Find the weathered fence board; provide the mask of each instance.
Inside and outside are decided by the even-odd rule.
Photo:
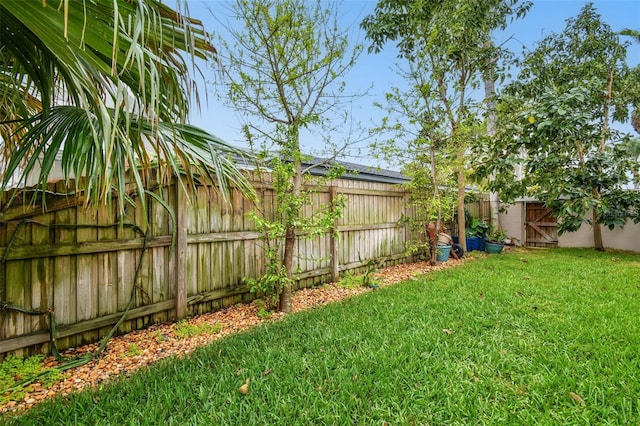
[[[223,203],[219,194],[209,188],[199,186],[195,203],[188,204],[181,184],[175,178],[173,184],[153,191],[172,209],[173,215],[153,197],[147,196],[148,213],[144,217],[141,209],[129,208],[120,225],[115,206],[107,205],[90,214],[70,196],[48,194],[46,208],[26,204],[5,209],[0,225],[0,278],[0,302],[37,310],[53,310],[58,327],[58,344],[61,349],[103,337],[125,310],[135,289],[134,303],[119,331],[124,332],[156,323],[201,313],[251,299],[245,278],[257,278],[265,272],[264,243],[248,213],[254,209],[254,205],[235,190],[228,204]],[[405,260],[405,245],[409,232],[400,221],[403,216],[410,213],[406,207],[406,194],[402,188],[387,184],[339,179],[326,186],[309,186],[319,191],[302,213],[310,215],[330,207],[338,197],[346,197],[347,201],[342,217],[333,221],[336,232],[312,237],[300,234],[296,243],[294,264],[298,288],[338,279],[338,273],[353,270],[362,271],[371,260],[395,263]],[[0,311],[0,357],[9,352],[26,354],[48,349],[49,322],[45,316],[29,316],[13,311]],[[275,195],[267,179],[256,185],[267,218],[273,218]],[[50,188],[61,195],[65,192],[64,184],[59,183]]]

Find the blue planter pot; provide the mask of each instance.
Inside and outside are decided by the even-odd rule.
[[[469,252],[474,250],[473,245],[474,247],[473,239],[475,238],[470,237],[468,238],[466,238],[466,243],[467,251]]]
[[[486,241],[486,237],[483,235],[482,237],[478,237],[479,239],[479,246],[478,250],[483,251],[485,251]]]
[[[473,237],[468,240],[471,240],[471,244],[472,250],[480,250],[480,238],[478,237]]]
[[[486,242],[486,252],[489,254],[497,254],[501,252],[504,247],[504,243],[496,243]]]
[[[436,257],[437,261],[441,262],[445,262],[449,259],[451,247],[453,247],[450,245],[438,245],[437,248],[437,253]]]

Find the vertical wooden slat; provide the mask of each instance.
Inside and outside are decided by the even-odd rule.
[[[97,255],[90,254],[76,256],[76,271],[77,275],[76,292],[76,297],[79,302],[76,306],[76,320],[81,321],[96,318],[98,314]],[[83,208],[78,208],[77,215],[78,224],[87,225],[98,223],[97,212],[90,212]],[[78,243],[96,241],[97,237],[97,230],[94,228],[79,228],[76,232]],[[98,338],[98,332],[84,332],[81,337],[83,343],[94,341]]]
[[[51,256],[46,258],[40,258],[32,260],[32,281],[33,285],[32,298],[32,308],[35,309],[45,311],[53,307],[53,284],[54,260]],[[54,217],[53,214],[45,214],[37,220],[46,226],[34,226],[32,230],[32,245],[52,244],[53,240],[53,231],[49,226],[52,222]],[[48,320],[46,316],[32,316],[32,332],[43,330],[48,330]]]
[[[54,287],[54,309],[57,325],[76,323],[76,305],[77,301],[76,290],[76,264],[75,259],[71,256],[60,256],[55,258]],[[76,223],[76,209],[72,208],[68,208],[55,213],[55,223],[60,224],[70,224],[72,225]],[[55,237],[55,242],[59,244],[71,243],[75,242],[76,235],[75,230],[61,228],[57,228],[54,233]],[[68,347],[75,346],[78,339],[73,337],[58,340],[58,344],[62,347]],[[63,183],[59,183],[56,188],[58,192],[64,192],[68,190]]]
[[[118,297],[117,293],[118,287],[115,281],[117,277],[117,254],[112,252],[98,255],[96,259],[98,263],[98,277],[97,281],[98,289],[98,316],[106,315],[117,312],[117,305]],[[107,225],[114,224],[115,218],[112,212],[112,205],[101,205],[98,210],[98,222],[102,225]],[[98,241],[115,240],[117,231],[116,227],[98,229]]]
[[[131,294],[134,284],[134,279],[136,266],[139,259],[140,250],[123,250],[117,252],[116,259],[117,264],[116,295],[116,312],[120,312],[124,311],[130,300]],[[140,237],[140,235],[134,232],[131,228],[125,227],[118,227],[116,233],[117,239],[126,239]],[[142,223],[137,222],[137,218],[136,209],[130,207],[126,212],[123,221],[129,224],[135,224],[143,227]],[[120,331],[126,332],[131,330],[134,326],[134,321],[125,321],[120,327]],[[135,195],[132,202],[139,203],[139,197]]]
[[[151,298],[151,303],[157,303],[168,299],[168,258],[167,260],[168,250],[164,247],[157,247],[150,250],[150,255],[152,267],[151,284],[152,291]],[[154,236],[169,235],[169,213],[163,205],[159,201],[154,200],[151,205],[152,210],[151,221]],[[157,190],[158,195],[165,203],[169,204],[168,193],[168,188],[164,187]],[[166,321],[167,317],[166,313],[158,313],[153,315],[152,321],[155,323]]]
[[[177,267],[177,241],[172,241],[173,246],[165,248],[167,267],[165,272],[167,276],[165,288],[166,294],[166,299],[175,299],[176,295],[175,294],[177,287],[176,281],[177,275],[175,272]],[[176,184],[177,178],[166,188],[166,196],[168,201],[168,205],[173,213],[171,228],[167,228],[168,232],[177,230],[178,225],[177,218],[179,207],[178,205]],[[172,312],[167,314],[168,319],[174,319],[175,309]]]
[[[199,293],[211,290],[211,243],[198,243],[194,249],[197,259],[195,292]],[[202,234],[210,232],[209,209],[210,200],[209,196],[209,192],[213,193],[204,186],[198,188],[198,194],[197,207],[195,220],[195,234]]]
[[[198,293],[198,281],[197,277],[198,269],[198,243],[191,243],[186,242],[185,259],[185,280],[184,282],[186,297]],[[193,198],[189,199],[185,197],[182,202],[188,208],[184,209],[185,221],[184,231],[186,236],[192,235],[197,233],[197,215],[198,215],[196,202]]]
[[[232,242],[233,262],[233,273],[232,286],[236,287],[240,285],[241,281],[245,275],[244,262],[244,254],[242,250],[243,244],[240,240]],[[237,232],[244,231],[244,205],[243,201],[244,197],[237,189],[233,190],[232,206],[233,210],[232,226],[232,231]]]
[[[223,288],[231,287],[233,269],[232,260],[232,243],[227,241],[221,243],[220,257],[221,279]],[[233,218],[231,201],[225,202],[221,200],[221,227],[222,232],[230,232],[233,227]]]
[[[256,266],[255,240],[247,240],[242,243],[242,248],[244,255],[244,278],[258,278]],[[243,222],[243,229],[246,231],[255,231],[255,226],[247,214],[252,211],[254,207],[249,199],[243,197],[243,209],[244,213]]]
[[[331,230],[331,235],[329,238],[329,245],[331,253],[331,261],[330,265],[331,273],[331,281],[336,282],[340,281],[340,259],[338,256],[338,227],[339,219],[334,216],[333,223],[333,227]],[[338,197],[338,188],[333,184],[329,189],[329,203],[333,206]]]
[[[31,265],[29,261],[22,260],[6,261],[7,284],[6,293],[7,303],[24,308],[30,308],[30,300],[27,300],[31,292],[26,290],[31,285],[27,268]],[[6,315],[5,321],[6,333],[9,338],[29,333],[30,323],[22,312],[9,311]],[[12,223],[8,228],[9,236],[14,238],[12,247],[26,245],[27,235],[27,228],[24,224]],[[18,351],[17,356],[29,355],[22,351]]]
[[[186,209],[181,208],[186,203],[186,197],[180,184],[177,182],[175,185],[177,205],[175,209],[177,228],[176,248],[174,256],[176,257],[176,267],[174,271],[175,275],[175,314],[177,319],[181,319],[186,316],[187,308],[186,275],[187,236]]]
[[[142,249],[136,251],[136,266],[139,266],[138,273],[135,282],[137,289],[135,306],[140,307],[150,303],[150,296],[152,292],[151,275],[151,270],[152,266],[149,254],[149,249],[145,249],[145,253]],[[147,209],[145,212],[142,208],[135,209],[135,223],[142,227],[150,235],[152,231],[152,223],[150,223],[151,217],[152,202],[153,198],[149,195],[145,193],[140,195],[145,198]],[[143,328],[149,325],[149,317],[141,317],[136,320],[136,328]]]
[[[211,287],[213,290],[223,288],[223,277],[221,265],[222,253],[221,244],[223,243],[215,242],[211,244],[210,262],[211,270],[210,274],[211,280]],[[222,229],[222,209],[220,196],[217,194],[213,194],[209,206],[209,224],[211,232],[220,232]]]

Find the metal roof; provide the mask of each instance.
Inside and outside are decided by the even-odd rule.
[[[318,176],[324,176],[328,174],[332,166],[337,164],[344,168],[345,172],[340,178],[345,179],[372,182],[395,184],[401,184],[409,181],[410,179],[400,172],[380,168],[341,161],[316,157],[311,157],[302,163],[303,169],[307,169],[310,174]],[[247,169],[251,169],[255,167],[250,158],[246,157],[234,156],[234,160],[239,167]]]
[[[340,177],[344,179],[395,184],[401,184],[409,181],[410,179],[400,172],[384,169],[377,167],[367,166],[354,163],[328,159],[314,158],[310,161],[304,162],[306,166],[312,168],[308,171],[314,175],[326,175],[332,165],[336,164],[345,168],[345,173]]]

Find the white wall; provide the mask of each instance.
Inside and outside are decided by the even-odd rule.
[[[623,228],[617,227],[610,231],[608,227],[602,227],[603,245],[607,248],[640,252],[640,224],[635,224],[631,221],[627,221],[626,225]],[[592,226],[588,224],[583,224],[579,230],[574,232],[566,233],[559,237],[558,242],[559,247],[594,247]]]
[[[509,206],[507,212],[499,214],[499,222],[502,229],[506,232],[508,237],[517,239],[514,241],[516,245],[523,245],[525,235],[524,232],[524,211],[523,209],[524,203],[519,203]]]
[[[606,248],[640,252],[640,224],[635,224],[629,220],[626,225],[622,228],[617,227],[610,231],[607,227],[602,227],[603,243]],[[500,214],[500,224],[509,236],[518,238],[520,241],[516,243],[520,245],[524,243],[525,230],[524,229],[524,202],[518,202],[508,208],[506,212]],[[593,230],[591,225],[583,224],[578,231],[566,233],[558,237],[558,247],[593,247]]]

